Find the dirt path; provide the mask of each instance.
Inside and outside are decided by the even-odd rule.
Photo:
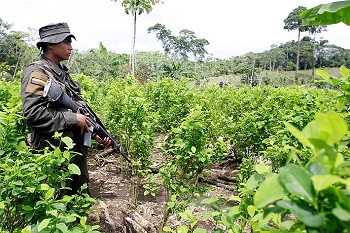
[[[165,204],[165,194],[163,190],[159,190],[154,198],[152,195],[143,196],[143,190],[138,196],[138,204],[135,209],[130,206],[132,195],[132,189],[130,180],[124,169],[126,164],[120,156],[116,155],[111,155],[102,159],[95,156],[91,156],[88,162],[89,166],[90,180],[90,186],[92,195],[97,201],[93,208],[96,212],[89,215],[89,225],[100,225],[100,232],[130,232],[126,225],[126,219],[139,216],[142,221],[148,221],[148,230],[145,232],[159,232],[160,223],[162,222],[163,211]],[[208,173],[209,180],[213,181],[217,181],[219,177],[232,177],[232,171],[237,167],[233,164],[225,163],[227,164],[216,164]],[[234,194],[233,189],[229,190],[230,185],[229,181],[221,180],[222,187],[215,186],[200,199],[209,197],[220,196],[229,196]],[[178,222],[176,215],[171,215],[167,223],[168,226],[175,227],[179,225],[185,225],[185,222]],[[212,211],[201,204],[192,209],[194,213],[203,216],[205,212]],[[207,232],[210,232],[214,225],[209,221],[199,223],[200,226],[207,229]]]

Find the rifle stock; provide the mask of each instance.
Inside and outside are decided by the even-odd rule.
[[[48,98],[49,102],[54,102],[62,106],[70,109],[74,112],[83,114],[89,117],[92,126],[88,132],[86,130],[84,133],[84,145],[90,147],[91,145],[92,132],[97,134],[101,139],[108,137],[111,141],[112,150],[110,153],[116,152],[121,154],[124,158],[126,160],[131,164],[131,160],[127,156],[121,149],[121,145],[117,143],[115,139],[109,134],[101,122],[91,108],[85,104],[80,106],[67,95],[58,84],[54,80],[50,78],[47,82],[44,88],[44,92],[43,96]]]

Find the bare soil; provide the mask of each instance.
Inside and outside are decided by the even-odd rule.
[[[164,209],[166,205],[166,196],[164,190],[159,189],[156,196],[148,195],[144,197],[142,189],[137,196],[138,201],[136,206],[132,206],[133,189],[128,170],[126,161],[118,154],[114,154],[101,158],[96,153],[92,152],[88,161],[90,177],[90,188],[92,196],[97,201],[93,208],[93,212],[89,214],[88,225],[100,225],[99,232],[160,232]],[[237,164],[233,162],[227,161],[224,163],[212,165],[210,170],[206,171],[205,178],[201,181],[211,185],[211,189],[196,201],[197,205],[191,209],[198,216],[203,216],[206,212],[213,211],[206,206],[200,204],[200,200],[210,197],[228,197],[235,194],[235,190],[232,185],[234,181],[234,176],[237,171]],[[188,225],[184,220],[177,221],[177,213],[173,213],[169,218],[166,225],[174,229],[180,225]],[[207,232],[211,232],[215,225],[211,220],[196,223],[198,227],[205,228]],[[161,153],[156,149],[152,152],[158,162],[162,159]],[[142,228],[137,229],[138,225]]]

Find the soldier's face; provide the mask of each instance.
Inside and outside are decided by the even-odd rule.
[[[73,49],[72,47],[72,43],[71,38],[66,38],[65,40],[57,44],[52,44],[52,53],[55,57],[56,59],[61,61],[64,60],[68,60],[70,56]]]

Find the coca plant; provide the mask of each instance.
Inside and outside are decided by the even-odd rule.
[[[169,139],[168,149],[165,150],[166,161],[160,171],[163,181],[163,185],[169,198],[164,213],[162,230],[167,230],[167,228],[163,229],[166,223],[170,213],[184,210],[191,200],[196,199],[198,194],[202,195],[209,187],[198,182],[205,170],[209,169],[210,165],[219,160],[226,154],[225,143],[220,137],[213,141],[207,136],[210,132],[210,123],[205,111],[202,110],[201,106],[197,105],[184,120],[179,127],[173,128],[172,132],[168,135]]]

